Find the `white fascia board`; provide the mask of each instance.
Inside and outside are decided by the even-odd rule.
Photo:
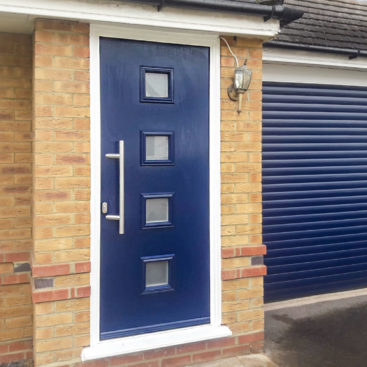
[[[293,83],[318,84],[323,85],[338,85],[367,87],[367,83],[366,70],[359,70],[324,67],[326,66],[320,67],[316,65],[296,65],[272,63],[263,63],[263,81],[266,82]]]
[[[263,81],[272,82],[298,83],[315,84],[355,86],[367,87],[367,80],[366,76],[367,66],[367,58],[361,57],[350,60],[347,55],[337,55],[326,53],[286,49],[268,48],[264,48],[263,57]]]
[[[367,57],[358,57],[350,60],[348,55],[334,54],[321,52],[305,51],[293,49],[285,49],[268,47],[264,47],[263,54],[263,59],[264,63],[290,64],[294,65],[315,66],[337,69],[336,68],[356,70],[367,70]]]
[[[7,13],[28,15],[34,17],[57,18],[82,21],[91,23],[120,24],[154,27],[169,29],[179,29],[187,31],[196,31],[228,35],[233,35],[264,39],[265,40],[272,38],[279,32],[279,21],[274,19],[264,22],[263,17],[232,12],[219,12],[207,10],[177,8],[167,6],[158,12],[156,7],[139,3],[112,1],[65,0],[0,0],[0,13],[4,17]]]

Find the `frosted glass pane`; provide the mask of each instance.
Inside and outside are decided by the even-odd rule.
[[[169,199],[167,198],[154,198],[150,199],[146,199],[146,223],[167,222],[168,222],[169,218]]]
[[[166,73],[152,73],[146,72],[145,75],[145,91],[146,97],[167,98],[169,97],[168,92],[168,74]]]
[[[169,137],[167,136],[146,136],[146,159],[147,161],[152,160],[168,160],[169,158]]]
[[[148,262],[144,265],[146,266],[145,271],[145,286],[148,287],[153,287],[155,286],[168,284],[168,261],[151,261],[153,262]]]

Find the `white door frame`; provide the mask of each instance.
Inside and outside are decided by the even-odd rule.
[[[98,25],[91,25],[90,40],[91,64],[90,68],[91,86],[91,227],[91,301],[90,346],[83,349],[82,360],[87,360],[128,353],[217,338],[231,335],[229,328],[221,325],[221,264],[220,197],[220,45],[218,35],[203,35],[199,33],[187,33],[139,28],[129,28]],[[100,94],[99,37],[107,37],[199,46],[207,46],[210,50],[210,96],[209,127],[210,155],[209,159],[210,171],[209,189],[210,193],[210,324],[183,328],[101,341],[99,336],[100,306],[99,308],[100,292],[100,176],[101,163],[100,158],[101,131],[100,126]]]

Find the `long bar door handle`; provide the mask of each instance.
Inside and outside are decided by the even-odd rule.
[[[119,159],[119,215],[106,215],[107,220],[119,220],[119,234],[124,234],[124,141],[120,139],[119,144],[119,153],[107,153],[105,158],[115,159]]]

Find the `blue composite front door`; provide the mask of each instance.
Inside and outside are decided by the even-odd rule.
[[[105,339],[210,323],[209,207],[209,49],[204,47],[105,38],[100,38],[101,126],[101,209],[100,338]]]

